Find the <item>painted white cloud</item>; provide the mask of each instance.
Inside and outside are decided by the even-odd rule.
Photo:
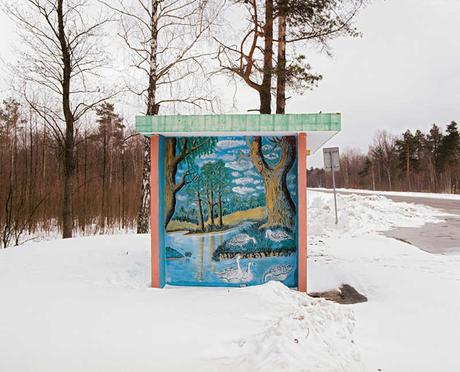
[[[265,151],[270,151],[272,150],[272,146],[267,144],[266,144],[262,146],[262,150]]]
[[[269,160],[273,160],[278,159],[279,155],[278,157],[278,154],[274,153],[268,153],[270,154],[265,154],[264,157]]]
[[[256,183],[254,182],[258,180],[253,179],[255,178],[247,177],[242,177],[244,178],[239,178],[234,180],[234,183],[240,185],[244,185]]]
[[[245,176],[250,177],[257,177],[261,175],[256,171],[252,169],[251,170],[245,171],[244,174]]]
[[[241,175],[241,173],[236,171],[232,171],[234,172],[231,172],[231,175],[234,177],[240,177]]]
[[[246,142],[242,140],[221,140],[217,142],[216,147],[219,149],[229,149],[246,145]]]
[[[264,186],[260,185],[255,187],[257,188],[255,189],[259,190],[263,190],[266,188]]]
[[[249,161],[244,159],[239,159],[238,161],[230,162],[226,163],[225,167],[238,171],[242,171],[251,169],[253,167],[252,162]]]
[[[200,158],[204,160],[212,159],[216,159],[217,157],[218,156],[214,153],[209,154],[201,155]]]
[[[181,195],[177,195],[177,200],[182,201],[184,201],[188,198],[185,196]]]
[[[222,156],[218,157],[224,161],[234,161],[236,159],[235,155],[231,154],[223,154],[225,155],[220,155]]]
[[[255,188],[241,186],[237,186],[232,188],[232,190],[236,193],[241,194],[239,195],[244,195],[252,193],[256,191],[256,189]]]

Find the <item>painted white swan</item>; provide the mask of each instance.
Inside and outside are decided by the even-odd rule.
[[[267,229],[265,234],[265,238],[267,238],[275,242],[280,242],[286,240],[293,239],[289,234],[282,230],[278,230],[274,231],[270,229]]]
[[[263,281],[266,282],[270,280],[273,280],[282,281],[286,279],[291,271],[292,271],[292,266],[288,264],[284,264],[286,265],[279,265],[271,266],[264,274]]]
[[[251,271],[251,267],[253,264],[254,263],[250,262],[249,261],[247,271],[243,271],[243,273],[242,277],[240,281],[243,282],[248,282],[252,280],[253,278],[253,273]]]
[[[253,280],[253,274],[251,271],[252,262],[249,261],[247,271],[243,271],[240,266],[240,259],[241,259],[240,255],[236,255],[236,268],[233,267],[224,269],[223,271],[216,273],[223,281],[231,283],[247,282]]]
[[[253,237],[251,237],[247,234],[240,234],[236,236],[235,236],[228,241],[228,244],[232,246],[243,246],[247,244],[251,241],[255,244],[257,243],[256,239]]]
[[[222,271],[217,273],[221,278],[228,281],[229,280],[233,278],[240,277],[242,276],[242,270],[240,266],[240,262],[241,256],[237,254],[236,259],[236,263],[237,267],[236,268],[232,267],[226,268]]]

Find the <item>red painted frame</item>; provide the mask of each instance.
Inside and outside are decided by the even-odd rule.
[[[301,292],[307,292],[307,137],[306,133],[298,133],[297,154],[297,163],[298,167],[297,171],[298,183],[298,262],[298,290]]]
[[[159,229],[162,225],[159,220],[159,201],[157,197],[159,194],[159,169],[158,165],[159,157],[159,142],[160,140],[159,135],[152,135],[150,139],[151,141],[151,153],[150,184],[151,218],[150,222],[151,236],[151,288],[160,288],[160,258],[159,245],[160,233]]]
[[[298,290],[301,292],[307,292],[307,137],[306,133],[299,133],[297,146],[298,184]],[[159,145],[160,139],[158,135],[151,135],[151,173],[150,177],[151,217],[151,288],[160,288],[160,258],[159,245],[160,233],[159,229],[162,225],[159,219],[159,200],[154,196],[159,195],[159,169],[158,165],[159,157]]]

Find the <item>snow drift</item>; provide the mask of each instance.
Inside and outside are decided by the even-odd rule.
[[[394,227],[418,227],[430,222],[434,223],[442,221],[442,217],[447,214],[426,206],[409,203],[396,203],[383,196],[375,195],[364,196],[353,194],[347,195],[341,194],[337,195],[338,204],[339,224],[335,226],[333,195],[314,191],[308,191],[308,230],[309,236],[330,236],[347,234],[353,236],[388,230]]]
[[[224,288],[183,288],[149,289],[149,236],[116,235],[36,243],[0,251],[0,295],[2,303],[0,325],[0,371],[113,371],[212,371],[361,371],[359,351],[352,334],[355,322],[352,310],[323,300],[314,299],[292,290],[277,282],[270,282],[263,286],[230,289]]]
[[[453,356],[460,330],[460,290],[460,260],[456,258],[432,256],[398,241],[379,236],[377,232],[396,226],[420,226],[427,222],[436,222],[442,217],[436,210],[417,205],[393,202],[381,196],[339,195],[340,224],[334,225],[332,194],[309,192],[309,288],[313,291],[335,288],[342,283],[350,284],[369,297],[369,303],[344,306],[309,297],[275,282],[248,288],[194,288],[172,287],[161,289],[149,289],[150,266],[149,237],[136,235],[101,236],[33,243],[0,251],[0,371],[131,371],[313,371],[317,372],[382,370],[387,371],[415,370],[428,372],[440,367],[439,360],[443,361],[443,371],[459,371]],[[438,343],[447,334],[443,329],[450,329],[447,340],[441,348]]]

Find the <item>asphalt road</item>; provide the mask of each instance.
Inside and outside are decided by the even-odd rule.
[[[437,254],[460,254],[460,200],[453,200],[435,199],[406,196],[397,196],[381,195],[397,202],[403,202],[426,205],[448,213],[455,216],[444,217],[445,221],[441,223],[429,223],[417,228],[397,228],[384,232],[386,236],[404,241],[430,253]],[[353,192],[345,192],[341,191],[342,194],[351,194],[349,193],[359,194],[359,191]]]

